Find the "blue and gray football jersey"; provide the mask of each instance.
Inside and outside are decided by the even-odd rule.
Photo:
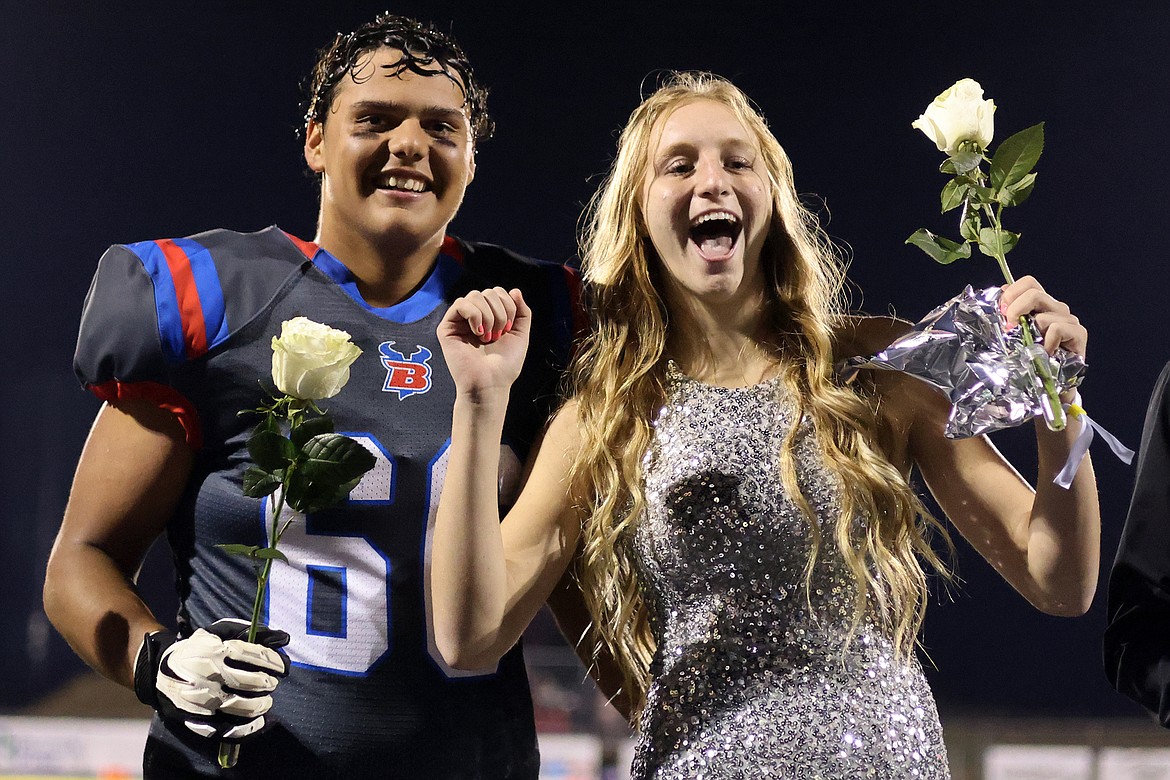
[[[249,618],[257,583],[249,560],[226,555],[216,544],[266,544],[268,501],[244,497],[241,484],[249,459],[245,443],[258,418],[237,413],[261,405],[270,385],[271,341],[286,320],[300,315],[349,332],[362,351],[341,394],[321,403],[342,431],[367,447],[378,461],[345,503],[293,522],[279,546],[290,562],[274,564],[265,605],[265,623],[291,633],[292,674],[275,691],[274,727],[244,745],[235,771],[222,773],[215,768],[216,745],[154,719],[145,761],[148,775],[258,777],[437,777],[536,778],[539,764],[528,685],[519,645],[494,668],[468,674],[447,668],[436,650],[426,589],[430,534],[445,472],[455,391],[434,331],[451,301],[468,291],[493,286],[520,287],[533,310],[533,337],[524,369],[512,392],[501,450],[501,501],[511,501],[531,442],[552,410],[560,374],[581,319],[576,272],[563,266],[526,259],[498,247],[447,239],[432,274],[411,297],[392,307],[374,308],[364,302],[347,267],[323,250],[274,228],[247,235],[219,229],[187,238],[114,246],[103,256],[85,305],[74,367],[82,383],[103,399],[148,398],[175,412],[196,457],[188,488],[167,527],[180,597],[179,630],[184,635],[221,617]]]

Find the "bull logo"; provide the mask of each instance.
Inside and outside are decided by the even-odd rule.
[[[387,341],[379,345],[380,361],[388,371],[383,390],[385,392],[396,392],[400,400],[417,393],[425,393],[431,389],[431,368],[427,362],[432,356],[432,352],[423,346],[418,346],[416,350],[407,355],[393,349],[394,341]]]

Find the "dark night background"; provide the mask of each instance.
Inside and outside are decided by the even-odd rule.
[[[1170,5],[1162,2],[800,3],[665,3],[657,8],[562,4],[396,2],[391,9],[451,27],[489,86],[498,132],[478,153],[478,174],[452,232],[550,259],[573,259],[578,215],[608,166],[617,131],[638,101],[644,78],[660,69],[706,68],[731,78],[759,103],[794,162],[798,189],[821,203],[829,234],[850,247],[858,308],[915,319],[968,284],[997,284],[994,262],[981,258],[942,268],[902,242],[918,226],[954,233],[952,221],[937,214],[941,155],[910,124],[934,96],[962,76],[977,78],[997,104],[997,138],[1046,120],[1048,141],[1033,199],[1007,214],[1007,226],[1025,234],[1011,261],[1016,274],[1032,273],[1081,317],[1091,335],[1085,401],[1095,418],[1136,449],[1147,397],[1170,348],[1163,322],[1166,294],[1166,128],[1170,121]],[[4,282],[0,285],[2,476],[0,710],[16,711],[82,669],[40,612],[43,568],[67,495],[72,470],[97,405],[72,379],[71,358],[81,304],[98,257],[108,244],[183,235],[218,226],[250,231],[274,224],[311,239],[316,217],[315,184],[301,172],[299,85],[318,47],[382,9],[372,3],[110,3],[7,4],[0,30],[7,112],[2,133]],[[1108,689],[1099,664],[1105,581],[1127,506],[1133,471],[1094,446],[1104,520],[1103,583],[1091,613],[1077,620],[1050,618],[1032,609],[960,542],[961,589],[931,606],[924,643],[938,669],[931,674],[943,714],[1137,715],[1137,709]],[[1023,474],[1035,469],[1027,430],[995,438]],[[166,590],[161,569],[147,576]]]

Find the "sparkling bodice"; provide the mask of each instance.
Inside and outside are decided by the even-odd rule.
[[[794,405],[778,379],[739,389],[716,388],[682,376],[672,367],[669,396],[656,421],[653,443],[643,463],[647,509],[633,536],[634,552],[658,647],[634,765],[634,777],[675,778],[944,778],[949,775],[935,705],[917,661],[899,661],[887,636],[865,621],[849,639],[856,590],[832,539],[839,512],[837,483],[824,467],[810,421],[795,419]],[[781,481],[781,446],[795,424],[794,461],[797,483],[819,522],[823,543],[810,574],[806,574],[814,529]]]

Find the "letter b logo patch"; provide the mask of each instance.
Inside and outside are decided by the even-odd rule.
[[[408,355],[393,349],[395,341],[387,341],[379,345],[381,363],[388,371],[383,390],[385,392],[396,392],[400,400],[414,394],[427,392],[431,387],[431,368],[428,362],[432,355],[431,351],[421,345]]]

